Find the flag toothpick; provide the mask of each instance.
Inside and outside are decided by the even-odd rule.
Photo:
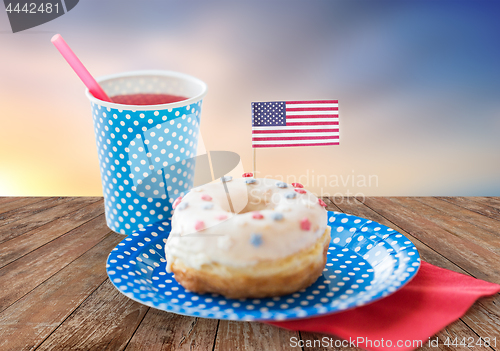
[[[256,148],[283,147],[322,146],[339,145],[339,123],[338,100],[314,100],[312,101],[285,101],[263,102],[252,102],[252,137],[253,159],[253,166],[254,176],[256,176]]]
[[[257,178],[256,161],[256,150],[257,149],[253,148],[253,174],[254,178]]]

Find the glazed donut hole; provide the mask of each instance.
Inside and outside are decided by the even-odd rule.
[[[250,189],[248,193],[248,202],[244,209],[238,213],[242,214],[254,211],[270,210],[274,210],[279,203],[281,197],[279,193],[274,193],[269,190],[263,193],[260,192],[259,189]]]
[[[272,186],[263,191],[261,187],[251,187],[247,186],[245,191],[247,196],[239,197],[239,206],[234,203],[235,196],[230,196],[233,203],[234,214],[244,214],[249,212],[282,209],[285,207],[291,206],[298,201],[299,199],[303,206],[310,208],[317,205],[319,199],[312,193],[305,190],[301,193],[296,193],[294,197],[288,198],[278,191],[274,185],[278,182],[276,180],[264,179],[259,179],[258,181]],[[224,211],[231,212],[231,210],[228,199],[224,197],[220,199],[219,204]],[[295,188],[290,184],[286,184],[289,192],[293,194]]]
[[[308,191],[302,194],[296,194],[296,197],[288,199],[281,194],[268,189],[264,192],[257,188],[249,189],[248,194],[248,204],[240,211],[236,214],[244,214],[249,212],[258,211],[281,209],[296,202],[298,196],[300,196],[302,204],[308,208],[310,208],[317,205],[318,199],[316,196]],[[291,185],[288,186],[293,189]]]

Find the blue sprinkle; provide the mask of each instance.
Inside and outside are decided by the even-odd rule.
[[[204,204],[202,208],[206,210],[209,210],[213,208],[214,206],[214,204],[212,203],[207,203],[205,204]]]
[[[248,184],[252,184],[256,183],[256,180],[252,178],[247,178],[246,180],[245,178],[245,183]]]
[[[272,214],[272,219],[276,221],[280,221],[284,218],[283,214],[279,212],[276,212]]]
[[[277,182],[276,185],[278,188],[286,188],[288,187],[287,183],[283,182]]]
[[[231,176],[223,176],[222,178],[221,176],[221,181],[223,182],[227,182],[231,181],[233,177]]]
[[[297,195],[296,192],[290,192],[286,194],[285,193],[285,197],[288,199],[294,199],[296,196]]]
[[[258,247],[262,245],[262,235],[258,233],[252,233],[250,238],[250,242],[253,246]]]
[[[181,210],[183,210],[187,208],[188,206],[188,202],[181,202],[176,208],[176,209]]]

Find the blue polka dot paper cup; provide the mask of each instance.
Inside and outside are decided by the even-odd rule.
[[[132,94],[167,94],[187,97],[187,99],[179,102],[157,105],[127,105],[105,102],[94,97],[87,90],[86,95],[90,99],[104,196],[106,221],[109,228],[118,233],[129,234],[150,224],[169,220],[173,212],[172,204],[176,197],[181,196],[193,186],[194,172],[194,161],[197,150],[202,100],[207,90],[206,84],[198,79],[181,73],[164,71],[138,71],[108,76],[96,79],[109,96]]]

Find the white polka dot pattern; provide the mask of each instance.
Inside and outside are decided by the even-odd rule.
[[[420,258],[417,249],[405,236],[390,228],[369,220],[337,212],[328,212],[328,222],[332,230],[332,239],[328,253],[327,263],[321,277],[310,287],[289,295],[271,298],[233,300],[214,294],[199,295],[186,290],[176,282],[172,274],[166,273],[166,262],[163,249],[170,230],[170,223],[166,221],[158,225],[149,225],[123,240],[109,255],[107,265],[108,276],[117,289],[128,297],[151,307],[180,314],[201,317],[234,320],[282,320],[309,317],[341,311],[363,305],[384,297],[396,291],[414,277],[420,266]]]
[[[106,223],[113,231],[124,234],[130,234],[146,225],[163,221],[171,218],[173,201],[192,187],[194,172],[194,158],[196,154],[202,100],[189,105],[165,110],[138,111],[111,109],[92,103],[92,110],[101,175],[105,204]]]

